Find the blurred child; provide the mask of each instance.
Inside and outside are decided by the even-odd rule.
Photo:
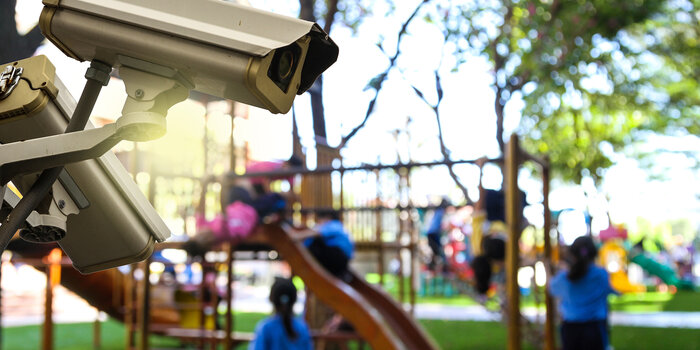
[[[446,259],[442,242],[443,230],[443,221],[447,207],[451,205],[447,199],[443,198],[440,204],[434,211],[429,226],[426,231],[427,240],[432,252],[432,257],[429,266],[430,270],[437,272],[441,265],[445,271],[447,270]]]
[[[291,279],[281,278],[276,278],[271,288],[269,299],[273,305],[275,314],[259,322],[256,327],[254,340],[249,345],[249,350],[312,350],[312,343],[309,330],[305,322],[300,318],[294,316],[293,311],[293,306],[297,299],[297,291]]]
[[[569,269],[561,270],[551,281],[549,288],[550,293],[560,301],[560,311],[563,319],[561,327],[562,349],[567,350],[579,349],[592,350],[603,350],[607,348],[609,341],[607,325],[608,309],[607,300],[608,294],[618,294],[612,289],[607,271],[603,268],[595,265],[594,261],[597,255],[597,249],[592,239],[588,236],[583,236],[576,239],[568,250]]]
[[[206,192],[202,191],[200,201],[195,210],[196,234],[183,246],[189,255],[195,257],[202,256],[213,246],[223,242],[239,240],[247,237],[253,232],[258,223],[267,218],[275,217],[274,222],[283,216],[286,203],[285,199],[278,193],[269,193],[253,197],[244,186],[237,185],[232,187],[226,200],[221,197],[223,212],[216,215],[210,220],[205,218],[204,209]],[[206,182],[203,187],[206,188]]]
[[[316,225],[313,231],[309,230],[300,232],[295,237],[299,240],[303,239],[305,245],[309,251],[325,269],[335,276],[347,282],[351,279],[351,275],[348,270],[349,262],[352,258],[354,254],[354,245],[340,220],[340,212],[336,210],[324,210],[316,212]]]
[[[483,238],[480,251],[483,253],[474,258],[470,265],[474,272],[475,286],[476,291],[480,294],[485,294],[490,290],[494,270],[500,270],[505,260],[505,253],[506,243],[503,237],[497,234],[491,234]]]

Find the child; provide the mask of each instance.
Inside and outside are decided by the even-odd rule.
[[[594,264],[597,253],[596,247],[592,239],[588,236],[583,236],[576,239],[569,248],[570,269],[559,272],[552,280],[549,287],[550,293],[560,301],[560,311],[563,319],[561,328],[562,350],[582,349],[591,350],[605,350],[608,345],[607,319],[608,315],[607,298],[608,294],[617,294],[611,287],[608,274],[605,269]]]
[[[324,210],[316,212],[316,225],[312,234],[304,236],[300,236],[297,238],[305,238],[304,244],[310,252],[319,262],[323,266],[333,275],[347,282],[351,279],[350,275],[348,271],[348,265],[354,254],[354,246],[340,219],[340,213],[335,210]]]
[[[277,278],[272,286],[269,298],[273,305],[275,314],[261,321],[256,327],[254,340],[249,344],[249,350],[308,350],[312,349],[312,344],[309,331],[307,326],[302,319],[293,316],[293,306],[297,298],[297,291],[291,279],[281,278]]]
[[[226,201],[222,200],[222,207],[224,207],[224,213],[217,214],[213,219],[207,220],[204,216],[205,194],[203,190],[198,206],[195,211],[196,229],[196,235],[185,244],[184,248],[190,256],[202,256],[213,246],[220,243],[244,238],[251,234],[259,222],[268,217],[282,217],[286,203],[285,199],[277,193],[269,193],[253,198],[243,186],[233,186]]]
[[[447,208],[450,204],[447,199],[443,198],[439,206],[435,209],[429,226],[426,232],[426,235],[428,242],[433,254],[429,266],[430,270],[437,271],[438,266],[446,263],[446,259],[442,242],[443,225],[442,224]],[[447,266],[443,266],[443,270],[447,272]]]
[[[475,288],[478,293],[483,295],[487,293],[491,286],[493,270],[498,270],[505,261],[505,240],[497,234],[491,234],[485,237],[484,237],[481,243],[481,254],[475,257],[470,264],[474,272]]]

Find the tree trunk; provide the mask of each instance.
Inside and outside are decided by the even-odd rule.
[[[319,77],[308,91],[311,101],[311,107],[313,122],[314,133],[316,137],[316,142],[323,142],[325,146],[326,135],[325,116],[323,104],[322,83],[322,77]],[[300,8],[299,18],[309,21],[316,22],[317,20],[314,11],[315,0],[299,0]]]

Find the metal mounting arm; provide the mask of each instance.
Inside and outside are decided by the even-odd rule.
[[[64,134],[55,135],[13,143],[0,145],[0,184],[5,184],[17,175],[37,172],[49,168],[98,157],[123,140],[143,139],[165,131],[165,120],[163,116],[152,112],[143,112],[131,116],[119,118],[116,122],[99,128]]]
[[[57,135],[0,145],[0,185],[5,185],[14,176],[44,170],[32,187],[3,220],[0,230],[0,253],[3,251],[16,231],[21,227],[50,190],[65,164],[76,162],[98,157],[122,140],[143,141],[156,139],[162,136],[166,130],[165,116],[169,108],[176,103],[186,99],[189,93],[189,86],[177,79],[123,66],[120,70],[129,96],[122,112],[123,116],[114,123],[95,129],[83,130],[102,86],[107,84],[111,67],[94,61],[86,74],[88,80],[82,96],[64,134]],[[45,237],[29,238],[35,241],[59,240],[64,235],[56,235],[55,239]]]

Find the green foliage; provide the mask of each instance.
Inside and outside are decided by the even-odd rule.
[[[355,33],[368,15],[372,13],[372,9],[373,1],[356,1],[340,0],[338,3],[338,14],[336,20],[351,29]]]
[[[666,248],[674,243],[679,239],[686,244],[690,244],[696,237],[695,229],[691,221],[687,219],[681,219],[669,220],[658,223],[653,223],[646,219],[639,217],[637,220],[635,229],[630,231],[629,238],[630,242],[636,242],[645,238],[644,246],[645,250],[656,254],[662,248]]]
[[[523,145],[530,151],[550,155],[555,175],[566,180],[580,181],[583,176],[591,176],[597,181],[611,164],[610,151],[617,151],[634,142],[644,142],[649,132],[679,135],[700,135],[700,90],[698,86],[700,50],[700,30],[698,24],[700,9],[698,2],[649,0],[625,1],[586,0],[570,1],[521,1],[477,1],[458,6],[445,5],[444,12],[448,14],[444,26],[446,38],[454,43],[461,62],[471,55],[487,57],[493,65],[494,85],[497,94],[496,113],[502,118],[505,104],[517,93],[525,102],[518,133],[524,137]]]

